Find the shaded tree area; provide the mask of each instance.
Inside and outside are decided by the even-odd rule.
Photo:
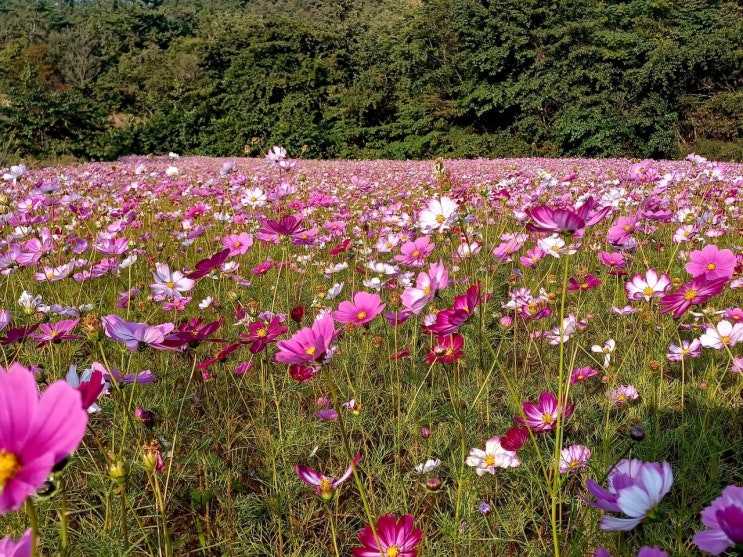
[[[743,6],[726,0],[579,0],[547,2],[525,0],[0,0],[0,165],[23,158],[48,159],[68,155],[83,159],[110,159],[124,154],[176,152],[219,156],[256,155],[275,143],[308,157],[403,158],[502,156],[584,156],[677,157],[691,151],[720,160],[743,160]]]

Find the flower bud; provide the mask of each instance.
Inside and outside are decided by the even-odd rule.
[[[639,426],[633,426],[630,431],[630,436],[633,440],[638,442],[643,440],[645,436],[645,432],[643,428]]]
[[[422,427],[421,430],[421,435],[424,439],[428,439],[429,438],[431,433],[428,427]]]
[[[430,477],[425,480],[425,485],[428,490],[434,492],[440,490],[443,485],[443,481],[437,477]]]

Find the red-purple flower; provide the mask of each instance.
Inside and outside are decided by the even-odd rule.
[[[523,403],[522,406],[526,419],[519,416],[514,417],[516,422],[528,428],[537,433],[549,432],[555,428],[559,414],[563,415],[559,418],[564,421],[572,415],[575,405],[563,405],[559,404],[555,395],[550,392],[543,392],[541,396],[538,404],[527,402]]]
[[[250,344],[249,349],[252,354],[256,354],[262,351],[268,344],[272,342],[279,336],[287,332],[289,327],[282,324],[282,319],[278,316],[274,316],[270,322],[260,319],[252,323],[248,327],[248,333],[241,333],[239,336]]]
[[[82,407],[80,393],[63,381],[53,382],[40,397],[35,378],[29,370],[19,364],[13,364],[6,370],[0,366],[0,458],[0,515],[19,509],[28,496],[32,495],[46,481],[54,466],[77,448],[83,437],[88,420],[88,414]]]
[[[602,281],[596,278],[595,274],[590,274],[585,277],[581,278],[580,280],[572,277],[569,279],[567,289],[569,291],[585,291],[593,289],[601,285]]]
[[[222,266],[230,254],[230,248],[226,248],[221,251],[211,256],[196,263],[194,271],[185,276],[188,277],[186,278],[195,280],[203,277],[207,275],[212,271]]]
[[[278,221],[269,219],[264,220],[259,233],[267,235],[292,236],[302,231],[302,221],[293,216],[288,215],[280,218]]]
[[[332,315],[333,319],[341,323],[351,323],[358,326],[368,323],[381,313],[387,304],[382,303],[379,295],[361,291],[355,293],[353,297],[353,302],[344,301],[339,304],[338,310],[334,311]]]
[[[308,467],[297,464],[295,470],[301,480],[306,484],[315,488],[316,494],[325,501],[331,501],[337,488],[343,483],[350,478],[361,457],[361,453],[358,453],[354,458],[352,463],[341,477],[337,479],[323,475]]]
[[[438,362],[448,364],[455,362],[463,355],[464,338],[459,333],[454,333],[446,336],[438,337],[426,357],[428,363],[431,364]]]
[[[660,299],[660,305],[664,307],[660,312],[661,314],[673,311],[673,318],[679,318],[693,305],[700,305],[705,303],[713,296],[721,292],[727,282],[728,278],[720,278],[712,280],[708,280],[703,276],[699,276],[694,278],[689,282],[680,286],[676,291],[666,295]]]
[[[415,548],[421,541],[423,534],[422,529],[413,529],[414,517],[409,514],[397,520],[390,513],[379,518],[376,527],[376,539],[370,525],[359,531],[358,538],[363,547],[353,549],[353,557],[417,557],[418,552]]]

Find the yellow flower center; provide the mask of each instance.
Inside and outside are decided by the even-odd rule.
[[[0,493],[3,487],[21,470],[21,463],[17,456],[4,450],[0,450]]]
[[[235,241],[237,242],[234,242],[234,248],[239,248],[241,247],[241,243],[239,241]]]
[[[577,460],[572,460],[569,464],[569,468],[572,470],[574,470],[578,468],[581,464],[581,462]]]
[[[360,311],[359,313],[358,311],[357,318],[359,320],[363,320],[367,315],[368,314],[364,311]]]
[[[542,416],[541,420],[544,425],[549,425],[553,423],[555,418],[552,414],[547,413],[543,413]]]
[[[446,218],[442,215],[437,215],[436,220],[439,224],[441,224],[445,222]],[[397,553],[394,554],[397,555]]]
[[[624,228],[624,229],[626,232],[630,232],[632,229],[633,228],[629,225],[625,225]]]
[[[259,338],[265,338],[267,335],[267,330],[266,328],[262,328],[258,330],[256,334]]]
[[[709,263],[706,267],[707,270],[709,271],[713,271],[717,268],[716,267],[715,263]]]
[[[643,294],[646,296],[651,296],[654,292],[654,291],[651,287],[647,286],[643,289]]]
[[[588,287],[588,283],[586,282],[584,282],[580,284],[580,288],[583,289],[587,289]]]
[[[55,276],[54,272],[50,271],[46,273],[46,277],[47,279],[51,279],[55,277]]]
[[[620,403],[625,403],[627,400],[627,396],[623,394],[619,394],[616,399],[617,402]]]
[[[430,286],[426,286],[423,290],[424,294],[426,297],[430,296],[431,290]]]
[[[684,295],[684,299],[688,301],[690,301],[697,297],[698,292],[693,289],[689,289],[691,290],[686,291]]]
[[[315,346],[311,346],[305,349],[305,353],[311,356],[314,355],[314,354],[316,350]]]
[[[489,467],[495,465],[495,456],[493,455],[486,455],[485,459],[484,460],[485,465]]]
[[[173,289],[175,286],[175,282],[171,281],[169,281],[165,283],[166,287]]]
[[[725,336],[721,337],[721,342],[726,345],[730,343],[731,341],[731,337],[729,336]]]
[[[420,255],[420,251],[416,249],[416,250],[413,251],[412,254],[413,257],[418,257]]]
[[[386,557],[397,557],[400,553],[400,551],[396,545],[392,545],[386,549],[385,554]]]
[[[682,348],[681,350],[681,354],[685,356],[686,355],[690,354],[691,350],[687,348]]]
[[[583,381],[585,378],[586,377],[582,374],[580,374],[576,377],[578,381]]]
[[[332,481],[328,478],[323,478],[320,483],[319,488],[320,497],[325,500],[330,500],[333,495],[333,490]]]

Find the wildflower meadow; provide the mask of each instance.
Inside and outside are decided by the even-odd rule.
[[[324,162],[296,159],[276,145],[263,158],[131,157],[114,162],[28,170],[23,164],[1,170],[0,217],[0,535],[0,555],[382,557],[735,555],[743,548],[743,167],[691,155],[683,161],[550,159]]]

